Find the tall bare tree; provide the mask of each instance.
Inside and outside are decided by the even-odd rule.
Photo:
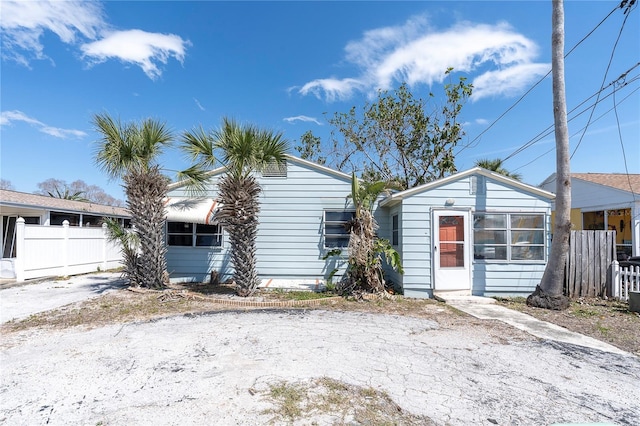
[[[0,189],[9,190],[15,190],[14,186],[13,185],[10,180],[4,179],[0,179]]]
[[[86,201],[99,204],[113,206],[122,207],[125,203],[109,195],[101,188],[95,185],[89,185],[82,180],[75,180],[69,185],[65,180],[50,178],[37,184],[38,191],[33,192],[36,194],[78,201]]]
[[[564,272],[569,246],[569,239],[571,227],[570,217],[571,201],[571,186],[569,144],[566,105],[564,73],[564,17],[563,0],[553,0],[552,23],[552,59],[553,101],[556,147],[556,210],[554,230],[550,256],[541,281],[534,292],[527,299],[527,305],[556,310],[566,309],[569,305],[569,300],[563,293]]]

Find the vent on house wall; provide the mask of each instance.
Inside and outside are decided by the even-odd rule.
[[[486,181],[484,176],[477,176],[473,175],[475,176],[471,176],[470,183],[470,195],[486,195]]]
[[[270,177],[287,178],[287,163],[286,161],[282,163],[278,164],[278,163],[272,160],[265,168],[262,172],[263,177]]]

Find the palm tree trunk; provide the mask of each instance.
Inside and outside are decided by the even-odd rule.
[[[234,269],[234,279],[237,287],[236,292],[241,296],[249,296],[255,292],[259,284],[256,263],[256,243],[258,223],[259,203],[259,196],[261,189],[257,181],[252,176],[241,178],[236,177],[228,173],[219,182],[219,196],[221,207],[216,214],[216,220],[222,225],[229,235],[231,259]]]
[[[127,199],[127,204],[132,216],[132,225],[139,238],[140,247],[139,260],[139,266],[137,276],[140,286],[148,288],[159,289],[165,287],[166,275],[166,246],[164,240],[164,201],[167,191],[168,179],[162,175],[157,167],[147,171],[131,172],[124,177]]]
[[[553,100],[556,146],[556,208],[555,223],[550,256],[540,284],[532,295],[527,298],[527,305],[559,310],[567,308],[569,304],[568,298],[563,295],[564,273],[569,246],[569,239],[571,227],[570,215],[571,205],[571,188],[569,142],[567,120],[564,73],[564,19],[563,0],[553,0],[552,25],[552,58]]]

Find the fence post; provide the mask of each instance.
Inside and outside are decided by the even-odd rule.
[[[612,268],[611,281],[612,291],[611,293],[613,298],[620,299],[621,295],[620,269],[618,261],[614,260],[612,263]]]
[[[108,234],[107,228],[107,224],[103,222],[102,226],[103,236],[103,255],[102,270],[105,271],[107,270],[107,259],[108,241],[107,232]]]
[[[63,266],[62,270],[63,276],[68,276],[69,266],[69,221],[64,219],[63,224],[63,241],[62,245],[63,255],[62,257],[63,261]]]
[[[25,235],[25,221],[23,217],[18,217],[16,224],[16,242],[15,240],[16,248],[14,266],[15,270],[16,280],[17,282],[24,281],[25,273],[24,274],[26,252],[25,254],[25,245],[24,241]]]

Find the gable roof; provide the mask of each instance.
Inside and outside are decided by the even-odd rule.
[[[633,193],[640,194],[640,174],[628,174],[594,173],[572,173],[570,177],[606,186]]]
[[[555,195],[552,193],[537,187],[523,183],[519,181],[491,171],[485,169],[480,167],[474,167],[474,168],[458,173],[412,188],[392,194],[379,203],[382,206],[393,204],[415,194],[430,190],[459,179],[472,175],[481,175],[522,190],[526,192],[530,193],[550,199],[554,199]]]
[[[295,163],[299,164],[312,169],[329,174],[337,178],[350,181],[352,176],[350,175],[316,163],[296,157],[290,154],[285,154],[286,160]],[[222,173],[226,170],[224,166],[212,170],[206,173],[207,177],[212,177]],[[169,184],[169,190],[179,188],[187,184],[186,179]]]
[[[610,173],[571,173],[571,178],[612,188],[634,194],[640,194],[640,174]],[[539,185],[541,186],[548,185],[555,183],[556,173],[553,173]]]
[[[53,210],[67,212],[88,213],[105,215],[109,216],[130,217],[130,214],[127,209],[120,207],[110,206],[93,203],[51,197],[8,190],[0,189],[0,205],[28,208],[36,208]]]

